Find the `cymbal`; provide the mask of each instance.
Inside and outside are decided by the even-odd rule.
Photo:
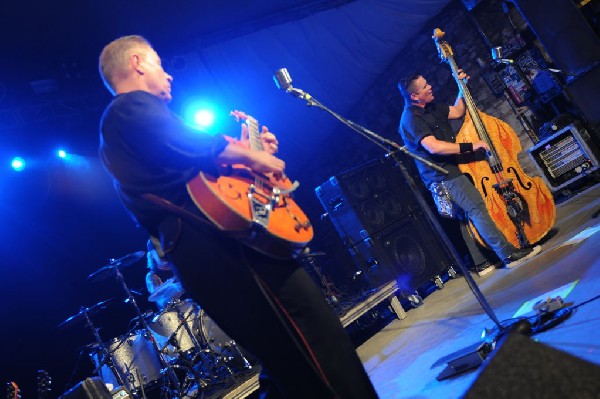
[[[147,253],[144,251],[138,251],[133,253],[126,255],[118,259],[112,259],[108,265],[102,267],[93,273],[88,276],[87,279],[93,281],[99,281],[112,276],[116,275],[116,269],[123,268],[131,265],[139,261]]]
[[[95,313],[100,310],[105,309],[107,304],[114,299],[111,298],[107,300],[99,302],[94,305],[90,307],[81,307],[79,312],[71,316],[56,326],[59,328],[62,328],[73,324],[85,318],[84,315],[87,314],[89,315]]]
[[[167,302],[175,298],[179,298],[184,292],[183,288],[180,282],[174,277],[173,277],[165,281],[162,285],[161,285],[148,297],[148,301],[153,302],[157,302],[162,301]]]

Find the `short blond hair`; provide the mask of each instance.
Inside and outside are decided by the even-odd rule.
[[[124,36],[114,40],[104,47],[99,58],[99,73],[107,89],[114,95],[116,91],[116,82],[127,75],[129,59],[132,50],[143,48],[151,49],[152,47],[148,40],[141,36],[137,35],[131,35],[129,36]]]

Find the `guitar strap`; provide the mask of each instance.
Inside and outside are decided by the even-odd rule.
[[[217,231],[234,239],[236,239],[260,252],[267,254],[270,252],[265,253],[259,245],[255,245],[254,240],[259,241],[259,236],[258,232],[246,231],[241,231],[235,232],[220,230],[208,220],[203,218],[192,212],[182,207],[177,205],[166,199],[157,195],[150,193],[146,193],[141,196],[143,199],[148,201],[187,221],[210,227],[212,230]],[[275,257],[282,259],[288,259],[293,257],[287,249],[282,249],[281,253],[277,253]],[[163,246],[163,253],[169,250],[164,251],[164,247]]]
[[[185,219],[186,219],[215,228],[215,226],[209,221],[179,206],[174,204],[170,201],[157,195],[151,193],[147,193],[140,196],[144,199]]]

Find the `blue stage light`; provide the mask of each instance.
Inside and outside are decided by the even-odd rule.
[[[218,107],[212,103],[203,99],[192,99],[184,103],[182,115],[185,123],[197,129],[201,132],[210,134],[214,134],[218,128],[218,116],[219,114]]]
[[[16,171],[21,171],[25,169],[26,163],[24,159],[20,157],[16,157],[12,159],[11,163],[11,167]]]
[[[196,112],[195,113],[193,117],[194,123],[197,126],[201,128],[209,128],[213,125],[214,119],[214,114],[213,112],[209,110],[204,109]]]
[[[57,156],[60,158],[64,158],[63,159],[67,157],[67,152],[65,150],[61,149],[60,148],[57,152]]]

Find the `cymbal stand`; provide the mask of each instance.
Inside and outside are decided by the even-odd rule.
[[[306,264],[309,265],[316,275],[320,282],[320,287],[328,303],[334,308],[340,304],[340,298],[341,293],[327,277],[322,271],[322,269],[315,260],[315,256],[321,255],[325,255],[325,253],[308,253],[302,257]]]
[[[152,345],[158,355],[161,366],[161,374],[166,374],[168,379],[173,385],[177,393],[177,397],[182,397],[180,390],[180,386],[179,381],[172,367],[166,359],[159,347],[146,321],[144,316],[136,302],[134,297],[125,282],[123,275],[118,267],[115,267],[115,276],[121,285],[126,294],[127,298],[125,302],[130,303],[133,307],[142,326],[142,328],[145,332],[146,336]],[[139,385],[142,385],[141,380]]]
[[[90,328],[97,343],[100,350],[97,369],[99,371],[103,364],[106,364],[112,372],[120,385],[125,389],[127,393],[131,396],[132,394],[127,388],[124,383],[123,378],[115,366],[112,355],[109,353],[100,336],[98,330],[93,323],[88,313],[88,309],[82,306],[80,312],[84,315],[86,322],[86,327]]]
[[[177,351],[181,356],[181,349],[177,340],[177,335],[182,327],[188,334],[192,343],[198,354],[203,354],[202,346],[188,324],[189,318],[193,316],[195,308],[192,309],[186,317],[185,313],[177,306],[178,300],[171,300],[165,309],[173,308],[177,315],[179,321],[179,325],[169,338],[169,342],[174,341]],[[198,373],[193,367],[189,367],[190,370],[200,387],[204,389],[209,385]],[[186,359],[193,363],[194,363],[192,359]]]

